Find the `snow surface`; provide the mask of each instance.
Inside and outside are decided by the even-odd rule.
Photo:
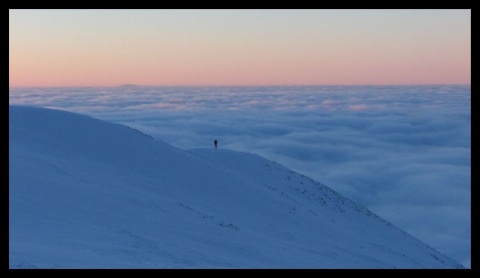
[[[221,149],[204,149],[182,150],[153,139],[149,136],[131,128],[68,112],[32,107],[10,106],[9,149],[9,249],[9,268],[462,268],[461,265],[324,185],[257,155]]]

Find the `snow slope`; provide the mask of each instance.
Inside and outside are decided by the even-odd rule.
[[[221,149],[180,150],[130,128],[67,112],[32,107],[10,106],[9,152],[9,264],[10,268],[463,268],[460,264],[445,256],[362,207],[321,184],[260,156]]]

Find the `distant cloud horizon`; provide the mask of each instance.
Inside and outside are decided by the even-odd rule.
[[[9,86],[9,88],[16,89],[20,89],[24,88],[28,89],[43,88],[100,88],[125,87],[150,87],[154,88],[163,87],[190,87],[194,88],[203,87],[331,87],[368,87],[391,86],[399,87],[418,86],[471,86],[471,83],[433,83],[417,84],[411,83],[413,84],[292,84],[280,85],[276,84],[268,85],[238,85],[234,84],[230,85],[217,85],[213,84],[207,85],[156,85],[134,84],[105,85],[101,86],[93,85],[71,86]]]

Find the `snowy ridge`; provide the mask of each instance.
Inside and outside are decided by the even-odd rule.
[[[387,222],[353,201],[340,195],[326,186],[257,155],[220,149],[207,149],[181,150],[155,140],[133,129],[72,113],[33,107],[10,106],[9,149],[10,197],[10,245],[9,262],[10,268],[463,268],[459,264]]]

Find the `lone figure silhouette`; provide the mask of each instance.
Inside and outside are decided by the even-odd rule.
[[[215,148],[217,148],[217,146],[218,142],[215,138],[214,143]]]

